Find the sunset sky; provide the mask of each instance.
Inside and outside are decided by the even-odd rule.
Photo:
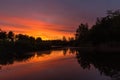
[[[11,30],[17,34],[20,33],[30,35],[36,37],[42,37],[42,39],[60,39],[64,36],[69,37],[74,36],[75,32],[77,28],[80,23],[85,23],[87,22],[90,26],[95,23],[96,17],[106,16],[105,15],[107,10],[115,10],[120,8],[120,0],[0,0],[0,28],[3,30],[7,31]]]

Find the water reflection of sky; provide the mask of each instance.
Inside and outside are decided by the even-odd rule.
[[[95,66],[93,66],[89,69],[84,69],[79,65],[77,60],[76,57],[76,52],[74,53],[70,53],[69,49],[65,54],[63,50],[55,50],[57,51],[46,52],[42,52],[46,54],[41,55],[41,53],[35,53],[35,55],[28,59],[28,60],[20,62],[16,61],[13,63],[15,64],[3,66],[1,71],[0,72],[0,80],[91,80],[108,80],[109,78],[104,76],[104,75],[101,76],[98,70],[93,67]]]

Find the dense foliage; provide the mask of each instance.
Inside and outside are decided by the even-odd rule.
[[[116,45],[114,46],[120,45],[120,10],[116,10],[118,11],[109,11],[108,10],[107,15],[106,17],[98,18],[97,19],[96,24],[91,27],[93,28],[89,29],[88,30],[88,25],[84,24],[81,24],[77,30],[76,33],[76,41],[80,43],[81,44],[89,43],[90,44],[97,45],[101,44]]]
[[[53,47],[66,45],[67,41],[66,40],[64,36],[64,40],[43,40],[39,37],[37,38],[33,38],[35,37],[31,36],[20,34],[15,35],[12,31],[7,32],[0,30],[0,52],[21,52],[32,51],[45,50],[52,49]]]

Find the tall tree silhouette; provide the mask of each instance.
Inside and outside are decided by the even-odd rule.
[[[88,24],[80,24],[77,30],[76,31],[75,38],[77,42],[84,42],[86,40],[89,29],[88,31]]]
[[[6,40],[7,38],[7,33],[4,31],[0,30],[0,39],[2,40]]]
[[[116,11],[109,11],[108,10],[107,15],[108,16],[97,19],[95,26],[94,24],[93,26],[90,30],[91,36],[90,34],[91,40],[92,41],[96,44],[107,43],[113,43],[117,42],[117,44],[120,40],[119,35],[120,37],[120,11],[118,10]]]
[[[120,10],[112,11],[108,10],[110,11],[107,11],[107,16],[99,18],[97,18],[96,24],[93,25],[91,29],[88,29],[88,25],[84,24],[81,24],[79,27],[76,31],[76,36],[75,34],[76,40],[77,42],[81,42],[82,44],[86,43],[90,43],[95,45],[104,44],[110,45],[113,46],[119,46],[120,44]]]

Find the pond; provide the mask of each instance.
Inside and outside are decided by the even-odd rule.
[[[120,67],[118,54],[115,54],[115,58],[111,57],[107,58],[109,59],[104,59],[105,55],[99,55],[91,53],[84,52],[80,50],[74,49],[64,48],[66,49],[48,50],[50,51],[35,52],[23,54],[8,56],[6,57],[5,55],[1,57],[0,58],[0,80],[119,80],[120,78],[120,71],[119,67]],[[113,63],[111,62],[116,61]],[[114,55],[109,55],[112,56]],[[107,53],[106,55],[108,55]],[[117,59],[116,57],[117,55]]]

